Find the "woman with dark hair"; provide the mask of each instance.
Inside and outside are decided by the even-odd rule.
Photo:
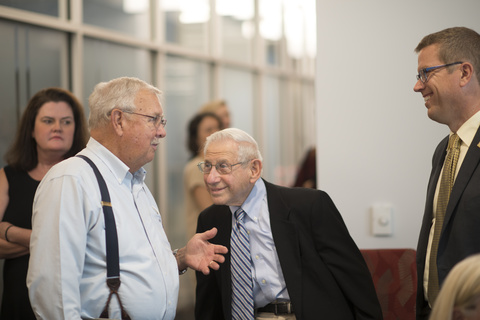
[[[186,218],[187,240],[195,234],[198,214],[213,203],[209,194],[204,184],[203,175],[196,165],[203,160],[203,148],[206,138],[211,134],[221,129],[222,124],[220,118],[213,113],[206,112],[198,114],[189,122],[188,129],[188,139],[187,146],[191,154],[191,159],[187,164],[184,170],[184,182],[186,206]]]
[[[36,93],[30,100],[23,114],[19,124],[15,139],[5,157],[7,165],[0,170],[0,226],[0,258],[5,259],[3,276],[4,286],[3,297],[0,315],[0,319],[35,319],[34,315],[29,302],[26,278],[28,267],[31,227],[32,208],[35,192],[41,180],[50,168],[57,163],[75,154],[85,147],[88,137],[88,131],[82,105],[73,94],[66,90],[59,88],[47,88]]]

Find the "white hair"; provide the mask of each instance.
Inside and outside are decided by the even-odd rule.
[[[257,143],[249,134],[242,130],[235,128],[228,128],[216,132],[207,137],[206,142],[204,148],[204,154],[208,148],[209,144],[216,141],[220,141],[231,140],[237,143],[238,147],[238,161],[242,162],[254,159],[258,159],[263,162],[263,159]]]
[[[159,89],[137,78],[129,77],[122,77],[106,82],[102,82],[96,85],[92,93],[89,98],[90,115],[89,116],[89,125],[90,129],[95,129],[108,122],[110,112],[115,108],[118,108],[122,110],[133,111],[135,110],[134,100],[140,90],[146,90],[156,94],[160,102],[162,93]]]

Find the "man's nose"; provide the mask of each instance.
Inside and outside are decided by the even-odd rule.
[[[424,89],[425,86],[423,82],[419,79],[415,84],[413,89],[415,92],[419,92],[423,89]]]

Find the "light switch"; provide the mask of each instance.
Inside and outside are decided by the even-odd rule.
[[[393,206],[390,204],[374,204],[372,208],[372,231],[374,236],[389,236],[393,235]]]

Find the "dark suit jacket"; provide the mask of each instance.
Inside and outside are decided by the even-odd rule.
[[[382,314],[370,273],[358,248],[350,236],[341,216],[329,196],[324,192],[312,189],[281,187],[265,182],[266,186],[272,233],[289,295],[294,307],[297,320],[310,319],[348,320],[353,319],[382,319]],[[230,254],[226,254],[226,260],[217,271],[213,271],[207,276],[197,272],[197,281],[195,315],[197,320],[210,320],[231,319],[231,291]],[[223,245],[230,249],[230,240],[232,216],[228,206],[212,205],[199,215],[197,232],[202,232],[213,227],[218,228],[218,234],[210,242]]]
[[[480,146],[480,128],[476,134],[467,152],[457,176],[451,193],[444,220],[444,224],[440,238],[437,257],[437,263],[439,283],[442,284],[447,274],[455,264],[472,254],[480,252]],[[433,201],[436,187],[446,154],[448,135],[437,147],[434,154],[432,164],[432,170],[428,184],[425,210],[417,250],[417,269],[418,277],[417,300],[417,319],[427,319],[430,309],[427,302],[424,298],[424,291],[423,284],[426,253],[433,214]]]

